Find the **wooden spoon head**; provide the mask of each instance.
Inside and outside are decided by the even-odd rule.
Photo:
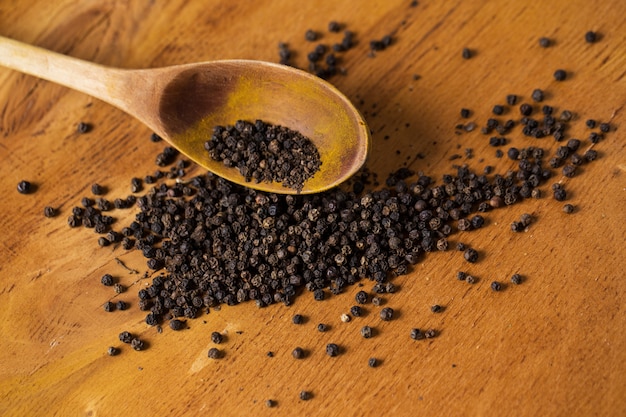
[[[210,140],[214,125],[233,125],[239,119],[253,122],[258,119],[276,125],[281,125],[297,131],[308,137],[318,147],[322,164],[315,176],[304,183],[302,194],[320,192],[336,186],[354,174],[364,163],[369,150],[371,141],[369,129],[363,118],[346,97],[328,82],[305,72],[287,66],[258,61],[238,60],[228,60],[174,67],[180,70],[164,88],[159,106],[161,134],[183,153],[207,169],[235,183],[260,190],[285,194],[297,194],[298,191],[274,182],[247,182],[236,168],[227,168],[220,162],[212,160],[204,148],[205,141]]]

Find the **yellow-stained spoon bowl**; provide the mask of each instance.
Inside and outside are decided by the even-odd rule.
[[[261,61],[243,60],[213,61],[151,69],[130,70],[107,67],[70,57],[0,36],[0,65],[60,84],[100,99],[135,117],[195,162],[212,172],[233,182],[256,189],[285,194],[295,194],[299,192],[275,182],[246,182],[236,168],[227,168],[220,162],[212,160],[204,148],[204,142],[210,139],[214,126],[232,124],[241,119],[253,122],[258,119],[298,131],[309,138],[318,148],[322,164],[318,173],[304,183],[302,194],[320,192],[336,186],[354,174],[365,162],[371,141],[369,129],[363,118],[346,97],[328,82],[295,68]]]

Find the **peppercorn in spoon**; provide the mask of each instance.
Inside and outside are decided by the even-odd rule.
[[[284,194],[313,193],[324,191],[341,183],[357,171],[364,163],[370,147],[370,132],[363,118],[346,97],[326,81],[300,70],[287,66],[260,61],[244,60],[211,61],[152,69],[128,70],[108,67],[84,61],[6,38],[0,36],[0,65],[63,85],[102,100],[135,117],[195,162],[212,172],[235,183],[261,190]],[[211,158],[205,147],[205,142],[210,139],[214,127],[220,125],[234,125],[237,120],[260,120],[296,131],[309,138],[319,151],[321,162],[320,170],[304,183],[301,190],[285,187],[279,182],[247,182],[239,171]]]

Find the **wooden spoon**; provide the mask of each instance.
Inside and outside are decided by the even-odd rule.
[[[330,84],[315,76],[288,66],[249,60],[233,60],[213,61],[152,69],[129,70],[107,67],[70,57],[0,36],[0,65],[63,85],[100,99],[135,117],[191,159],[208,170],[235,183],[261,190],[285,194],[299,193],[276,182],[246,182],[237,169],[225,167],[222,163],[212,160],[204,148],[204,142],[210,138],[213,126],[231,124],[240,119],[253,121],[258,119],[298,131],[312,140],[318,148],[322,163],[320,171],[304,183],[301,193],[315,193],[334,187],[355,173],[364,163],[370,147],[370,132],[363,118],[346,97]]]

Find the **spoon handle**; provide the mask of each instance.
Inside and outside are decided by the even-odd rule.
[[[131,71],[107,67],[88,62],[0,36],[0,65],[80,91],[113,105],[125,111],[129,110],[123,95],[124,88],[130,80]]]

